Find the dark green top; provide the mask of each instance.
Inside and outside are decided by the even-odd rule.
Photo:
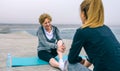
[[[94,67],[94,71],[120,71],[120,44],[112,32],[108,27],[104,25],[104,26],[96,28],[89,28],[89,27],[82,29],[81,28],[77,29],[76,34],[75,33],[74,37],[71,47],[68,57],[68,59],[69,63],[74,64],[79,62],[83,59],[80,57],[79,58],[79,54],[80,52],[82,47],[84,47],[85,50],[89,58],[91,63],[93,63]]]

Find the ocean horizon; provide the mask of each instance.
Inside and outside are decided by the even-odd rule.
[[[16,29],[25,28],[23,29],[27,28],[26,29],[33,28],[37,28],[41,25],[39,24],[23,24],[15,23],[17,24],[13,23],[15,24],[9,23],[0,23],[0,28],[7,28]],[[76,28],[81,26],[83,24],[79,23],[81,24],[52,24],[60,28]],[[120,25],[108,25],[106,26],[113,27],[120,27]],[[106,24],[105,23],[105,25],[106,25]]]
[[[32,35],[35,36],[36,36],[36,34],[37,30],[40,25],[38,24],[0,24],[0,30],[1,28],[0,33],[2,32],[3,33],[7,31],[7,33],[20,32],[27,32]],[[80,27],[82,25],[80,24],[52,24],[58,27],[60,31],[61,35],[62,38],[65,39],[71,39],[72,40],[76,31],[76,29]],[[118,40],[120,41],[120,27],[119,29],[120,25],[116,25],[112,26],[113,25],[109,26],[115,35]]]

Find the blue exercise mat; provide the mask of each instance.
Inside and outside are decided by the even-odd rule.
[[[42,60],[37,57],[12,57],[12,67],[16,67],[27,66],[31,66],[42,65],[46,65],[50,63],[47,62]],[[67,60],[68,56],[63,56],[63,60]],[[54,58],[56,58],[56,60],[58,60],[58,56]],[[85,58],[85,56],[80,56],[83,58]]]
[[[45,65],[49,64],[49,63],[45,61],[40,59],[37,57],[12,57],[12,67],[16,67],[25,66],[32,66],[41,65]],[[64,56],[63,59],[66,60],[67,60],[67,56]],[[58,57],[54,57],[56,58],[57,61],[58,59]]]
[[[48,62],[41,60],[37,57],[13,57],[12,60],[12,67],[16,67],[25,66],[29,66],[40,65],[44,65],[48,64]]]

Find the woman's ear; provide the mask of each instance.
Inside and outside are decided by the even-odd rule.
[[[83,12],[83,16],[86,21],[87,17],[84,11]]]
[[[84,24],[86,20],[86,17],[84,11],[82,11],[80,15],[83,25]]]

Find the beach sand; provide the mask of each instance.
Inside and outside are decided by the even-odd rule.
[[[33,36],[26,32],[15,32],[17,33],[2,34],[0,34],[0,71],[8,71],[6,70],[6,66],[7,54],[10,53],[11,53],[12,56],[22,57],[37,56],[37,50],[38,40],[36,36]],[[58,69],[54,68],[49,65],[40,65],[38,66],[34,66],[18,67],[12,67],[12,71],[61,71]],[[73,40],[64,39],[63,40],[65,44],[67,49],[66,50],[64,54],[67,55],[69,51],[72,41]],[[85,55],[85,53],[82,49],[82,55]]]

